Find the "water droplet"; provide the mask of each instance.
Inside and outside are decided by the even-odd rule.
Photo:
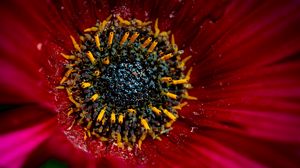
[[[193,115],[197,116],[201,115],[197,112],[193,112],[192,111]]]
[[[175,17],[174,13],[175,15],[175,11],[173,11],[169,14],[169,18],[174,18]]]
[[[38,43],[37,46],[36,46],[39,51],[43,50],[42,49],[42,43]]]
[[[64,6],[61,6],[61,10],[64,10]]]
[[[193,132],[197,130],[199,128],[197,127],[191,127],[190,133],[191,132]]]

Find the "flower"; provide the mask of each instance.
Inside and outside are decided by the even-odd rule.
[[[120,167],[126,165],[185,167],[197,166],[214,167],[261,167],[265,166],[276,167],[297,167],[299,163],[299,151],[300,135],[298,129],[300,125],[299,107],[300,93],[300,62],[299,58],[300,42],[300,16],[299,12],[300,6],[299,1],[278,1],[274,2],[246,1],[183,1],[81,1],[61,1],[1,2],[0,29],[0,62],[1,110],[0,163],[1,167],[36,167],[54,160],[62,161],[73,167],[104,166]],[[73,46],[68,35],[75,35],[95,23],[98,18],[102,20],[111,14],[119,14],[125,18],[137,18],[142,20],[159,18],[160,29],[172,31],[176,38],[177,45],[185,51],[185,56],[192,55],[192,60],[186,65],[195,67],[190,82],[194,85],[191,94],[198,96],[198,101],[189,101],[189,106],[179,112],[180,118],[174,123],[173,130],[160,141],[145,140],[143,149],[137,153],[107,149],[107,155],[95,157],[99,146],[91,142],[89,148],[91,155],[74,147],[78,139],[73,135],[68,138],[75,138],[71,144],[57,123],[56,102],[60,101],[59,107],[66,106],[65,96],[53,96],[53,81],[59,80],[63,72],[62,59],[59,53],[65,50],[71,50]],[[77,146],[82,147],[81,142],[77,142]]]

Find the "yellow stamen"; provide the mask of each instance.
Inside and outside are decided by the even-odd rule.
[[[151,45],[148,50],[149,53],[152,52],[158,43],[157,41],[154,41]]]
[[[87,139],[87,135],[85,131],[84,133],[84,141],[88,140]]]
[[[99,122],[102,120],[104,115],[106,111],[107,106],[105,106],[100,112],[98,115],[97,120]]]
[[[185,102],[183,103],[176,105],[178,106],[173,106],[172,108],[177,110],[181,110],[182,108],[183,107],[187,105],[189,103]]]
[[[136,113],[136,110],[134,109],[128,109],[127,111],[130,113]]]
[[[99,76],[100,75],[100,71],[98,70],[97,70],[94,72],[95,76]]]
[[[96,46],[100,51],[100,44],[101,46],[100,41],[99,34],[95,35],[94,37],[96,45]]]
[[[120,42],[120,46],[122,46],[127,39],[129,35],[129,32],[126,32],[123,36]]]
[[[76,41],[74,37],[71,35],[70,37],[74,47],[77,51],[81,52],[81,49],[79,45]]]
[[[168,122],[165,124],[166,129],[167,128],[171,127],[174,122],[176,121],[174,120],[172,120]]]
[[[81,85],[82,88],[86,88],[91,86],[91,83],[87,82],[82,82]]]
[[[108,65],[110,62],[109,57],[105,57],[102,61],[103,64]]]
[[[163,32],[159,33],[160,36],[165,37],[169,37],[169,35],[171,32],[170,31],[166,32],[167,31],[161,31]]]
[[[96,61],[93,55],[89,50],[86,54],[89,59],[93,65],[94,63],[95,65]]]
[[[67,114],[69,116],[74,112],[73,109],[70,109]]]
[[[151,36],[150,38],[149,36],[144,42],[141,47],[144,48],[148,46],[152,40]]]
[[[132,24],[127,20],[124,19],[119,16],[117,16],[117,18],[121,24],[128,26]]]
[[[87,134],[89,138],[91,138],[91,134],[90,130],[87,130]]]
[[[146,119],[141,119],[141,123],[146,130],[150,130],[150,128]]]
[[[108,18],[107,16],[107,19],[103,21],[103,22],[99,24],[99,31],[102,32],[105,28],[110,19],[111,19],[112,15],[111,14]]]
[[[161,113],[161,109],[160,111],[158,108],[151,106],[149,106],[152,111],[158,115],[162,114]]]
[[[142,141],[145,140],[146,136],[147,136],[147,132],[144,132],[140,138],[138,142],[138,147],[141,151]]]
[[[121,134],[117,132],[116,134],[117,136],[117,144],[119,148],[124,148],[124,146],[122,142],[121,141],[122,137],[121,139]]]
[[[65,87],[63,86],[57,86],[56,89],[65,89]]]
[[[172,78],[170,77],[163,77],[159,79],[163,82],[172,82]]]
[[[111,123],[115,123],[116,117],[114,112],[111,113],[111,119],[110,117]]]
[[[131,36],[130,41],[132,43],[136,40],[139,35],[139,34],[140,33],[136,32]]]
[[[185,79],[189,81],[190,79],[191,73],[193,69],[192,66],[188,71],[186,75]]]
[[[108,46],[111,46],[113,40],[114,34],[114,32],[110,32],[109,35],[108,42]]]
[[[63,53],[61,53],[61,57],[62,56],[66,59],[75,60],[77,58],[73,55],[67,55]]]
[[[155,25],[154,26],[155,32],[154,37],[157,37],[159,35],[160,31],[160,29],[158,27],[158,19],[155,20]]]
[[[85,41],[85,37],[83,36],[79,36],[79,37],[81,41]]]
[[[163,94],[167,95],[166,96],[173,99],[177,99],[177,95],[169,92]]]
[[[177,117],[166,109],[163,109],[163,113],[167,116],[172,120],[176,120]]]
[[[60,80],[60,84],[63,84],[68,78],[73,71],[74,73],[74,70],[73,69],[69,69],[65,74],[61,81]]]
[[[151,21],[145,22],[144,22],[140,20],[136,19],[136,22],[138,26],[142,26],[140,27],[146,26],[152,23]]]
[[[172,56],[173,58],[173,54],[172,53],[168,53],[170,54],[167,54],[160,58],[162,60],[166,60],[171,58]]]
[[[107,119],[104,117],[102,120],[102,125],[105,125],[105,123]],[[109,130],[109,128],[106,129]]]
[[[104,137],[101,137],[100,140],[103,141],[108,141],[108,139]]]
[[[188,60],[192,58],[191,54],[190,56],[187,57],[182,60],[178,66],[178,68],[183,68]]]
[[[73,99],[75,98],[72,97],[72,93],[70,89],[71,88],[66,88],[66,89],[68,95],[68,99],[74,104],[75,104],[76,107],[79,108],[81,107],[80,103],[79,103]]]
[[[178,48],[175,42],[175,39],[174,34],[172,34],[171,39],[172,49],[173,47],[175,53],[176,52],[178,51]]]
[[[99,98],[99,94],[95,93],[97,94],[95,94],[89,99],[92,100],[94,102]]]
[[[173,84],[175,85],[180,84],[184,84],[188,83],[188,80],[186,79],[181,79],[177,80],[173,80],[172,83]]]
[[[184,95],[181,97],[189,100],[198,100],[198,98],[197,97],[186,95]]]
[[[98,28],[96,27],[89,27],[91,28],[87,28],[83,31],[86,32],[93,32],[98,31]]]
[[[124,123],[123,122],[123,119],[124,117],[121,113],[118,118],[119,125],[120,124]]]
[[[89,130],[91,128],[93,121],[91,121],[93,120],[89,121],[86,128]]]

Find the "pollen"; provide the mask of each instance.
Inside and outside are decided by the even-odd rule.
[[[188,94],[188,89],[193,87],[190,82],[192,72],[192,68],[185,70],[187,62],[192,56],[185,57],[183,51],[178,49],[174,34],[167,30],[160,30],[158,26],[158,18],[154,21],[143,21],[136,19],[125,19],[120,16],[111,16],[104,20],[94,25],[80,31],[83,31],[74,37],[70,36],[74,49],[70,51],[65,51],[59,55],[66,59],[65,70],[62,74],[55,89],[58,91],[66,91],[69,104],[64,113],[73,121],[68,130],[72,129],[74,125],[79,125],[83,131],[82,135],[84,140],[96,140],[115,145],[123,150],[130,148],[142,149],[143,141],[150,140],[161,140],[165,134],[172,130],[172,126],[180,116],[179,110],[188,105],[188,101],[193,100],[197,100],[197,98]],[[81,40],[76,41],[77,36]],[[184,59],[180,59],[183,54]],[[185,98],[186,102],[182,102]]]

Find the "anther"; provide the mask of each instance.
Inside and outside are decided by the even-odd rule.
[[[160,29],[158,27],[158,19],[155,20],[155,25],[154,26],[155,32],[154,37],[157,37],[159,35],[160,31]]]
[[[111,119],[110,117],[111,123],[115,123],[116,117],[114,112],[111,113]]]
[[[61,53],[61,57],[62,56],[66,59],[75,60],[77,58],[73,55],[67,55],[63,53]]]
[[[107,106],[104,106],[104,107],[100,112],[98,115],[97,120],[99,123],[103,118],[104,114],[105,114]]]
[[[119,16],[117,16],[117,18],[121,24],[128,26],[132,24],[127,20],[124,19]]]
[[[138,147],[141,151],[141,147],[142,143],[145,139],[147,135],[147,132],[144,132],[140,138],[138,142]]]
[[[163,82],[172,82],[172,78],[170,77],[163,77],[159,79]]]
[[[181,103],[176,106],[171,107],[176,110],[181,110],[182,108],[183,107],[187,105],[189,103],[186,102],[182,103]]]
[[[72,35],[70,37],[74,47],[77,51],[81,52],[81,49],[79,45],[76,41]]]
[[[172,34],[171,39],[172,49],[173,47],[175,53],[176,52],[178,51],[178,48],[175,42],[175,39],[174,34]]]
[[[172,56],[173,58],[173,54],[172,53],[168,53],[170,54],[167,54],[160,58],[162,60],[167,60],[171,58]]]
[[[150,38],[149,36],[144,42],[141,47],[144,48],[146,48],[152,40],[151,36]]]
[[[86,32],[93,32],[98,31],[98,28],[96,27],[89,27],[91,28],[87,28],[83,31]]]
[[[74,73],[74,70],[70,69],[65,73],[65,74],[61,81],[60,80],[60,84],[63,84],[68,78],[73,71]]]
[[[158,109],[158,108],[151,106],[149,106],[150,108],[155,114],[160,115],[161,114],[161,110]]]
[[[149,53],[152,52],[158,43],[157,41],[154,41],[151,45],[148,50]]]
[[[180,84],[184,84],[188,83],[188,80],[186,79],[181,79],[177,80],[173,80],[172,83],[172,84],[176,85]]]
[[[127,39],[129,35],[129,32],[126,32],[123,36],[121,41],[120,42],[120,46],[122,46]]]
[[[100,51],[100,41],[99,34],[96,34],[94,37],[96,45],[96,46]]]
[[[147,120],[142,118],[141,121],[141,123],[146,130],[150,130],[150,128],[148,124]]]
[[[188,71],[186,75],[185,79],[189,81],[190,79],[191,73],[193,69],[192,66]]]
[[[88,51],[86,54],[88,58],[91,62],[93,64],[97,63],[96,62],[96,61],[92,53],[90,52],[92,51]]]
[[[137,24],[137,25],[141,27],[146,26],[152,23],[152,21],[143,22],[143,21],[137,19],[135,20]]]
[[[121,124],[123,123],[123,119],[124,117],[121,113],[118,118],[118,123]]]
[[[82,82],[81,85],[82,88],[87,88],[91,86],[91,83],[87,82]]]
[[[131,36],[130,41],[132,43],[136,40],[139,35],[139,34],[140,33],[136,32]]]
[[[109,57],[105,57],[102,61],[103,64],[108,65],[110,62]]]
[[[108,43],[109,48],[110,47],[112,43],[114,35],[114,32],[110,32],[109,34]]]
[[[68,111],[67,115],[70,116],[74,111],[72,108]]]
[[[128,109],[127,111],[130,113],[136,113],[136,110],[134,109]]]
[[[181,69],[182,68],[183,68],[188,60],[191,59],[192,56],[187,56],[189,57],[184,58],[178,65],[177,67]]]
[[[177,95],[169,92],[163,94],[167,95],[166,96],[173,99],[177,99]]]
[[[163,113],[172,120],[176,120],[177,117],[166,109],[163,109]]]
[[[99,98],[99,93],[98,95],[97,93],[93,95],[90,99],[90,100],[94,102]]]
[[[76,101],[74,99],[72,95],[72,93],[70,89],[68,88],[66,88],[67,93],[68,95],[68,99],[74,104],[75,104],[76,107],[79,108],[81,107],[80,103],[79,103]]]

